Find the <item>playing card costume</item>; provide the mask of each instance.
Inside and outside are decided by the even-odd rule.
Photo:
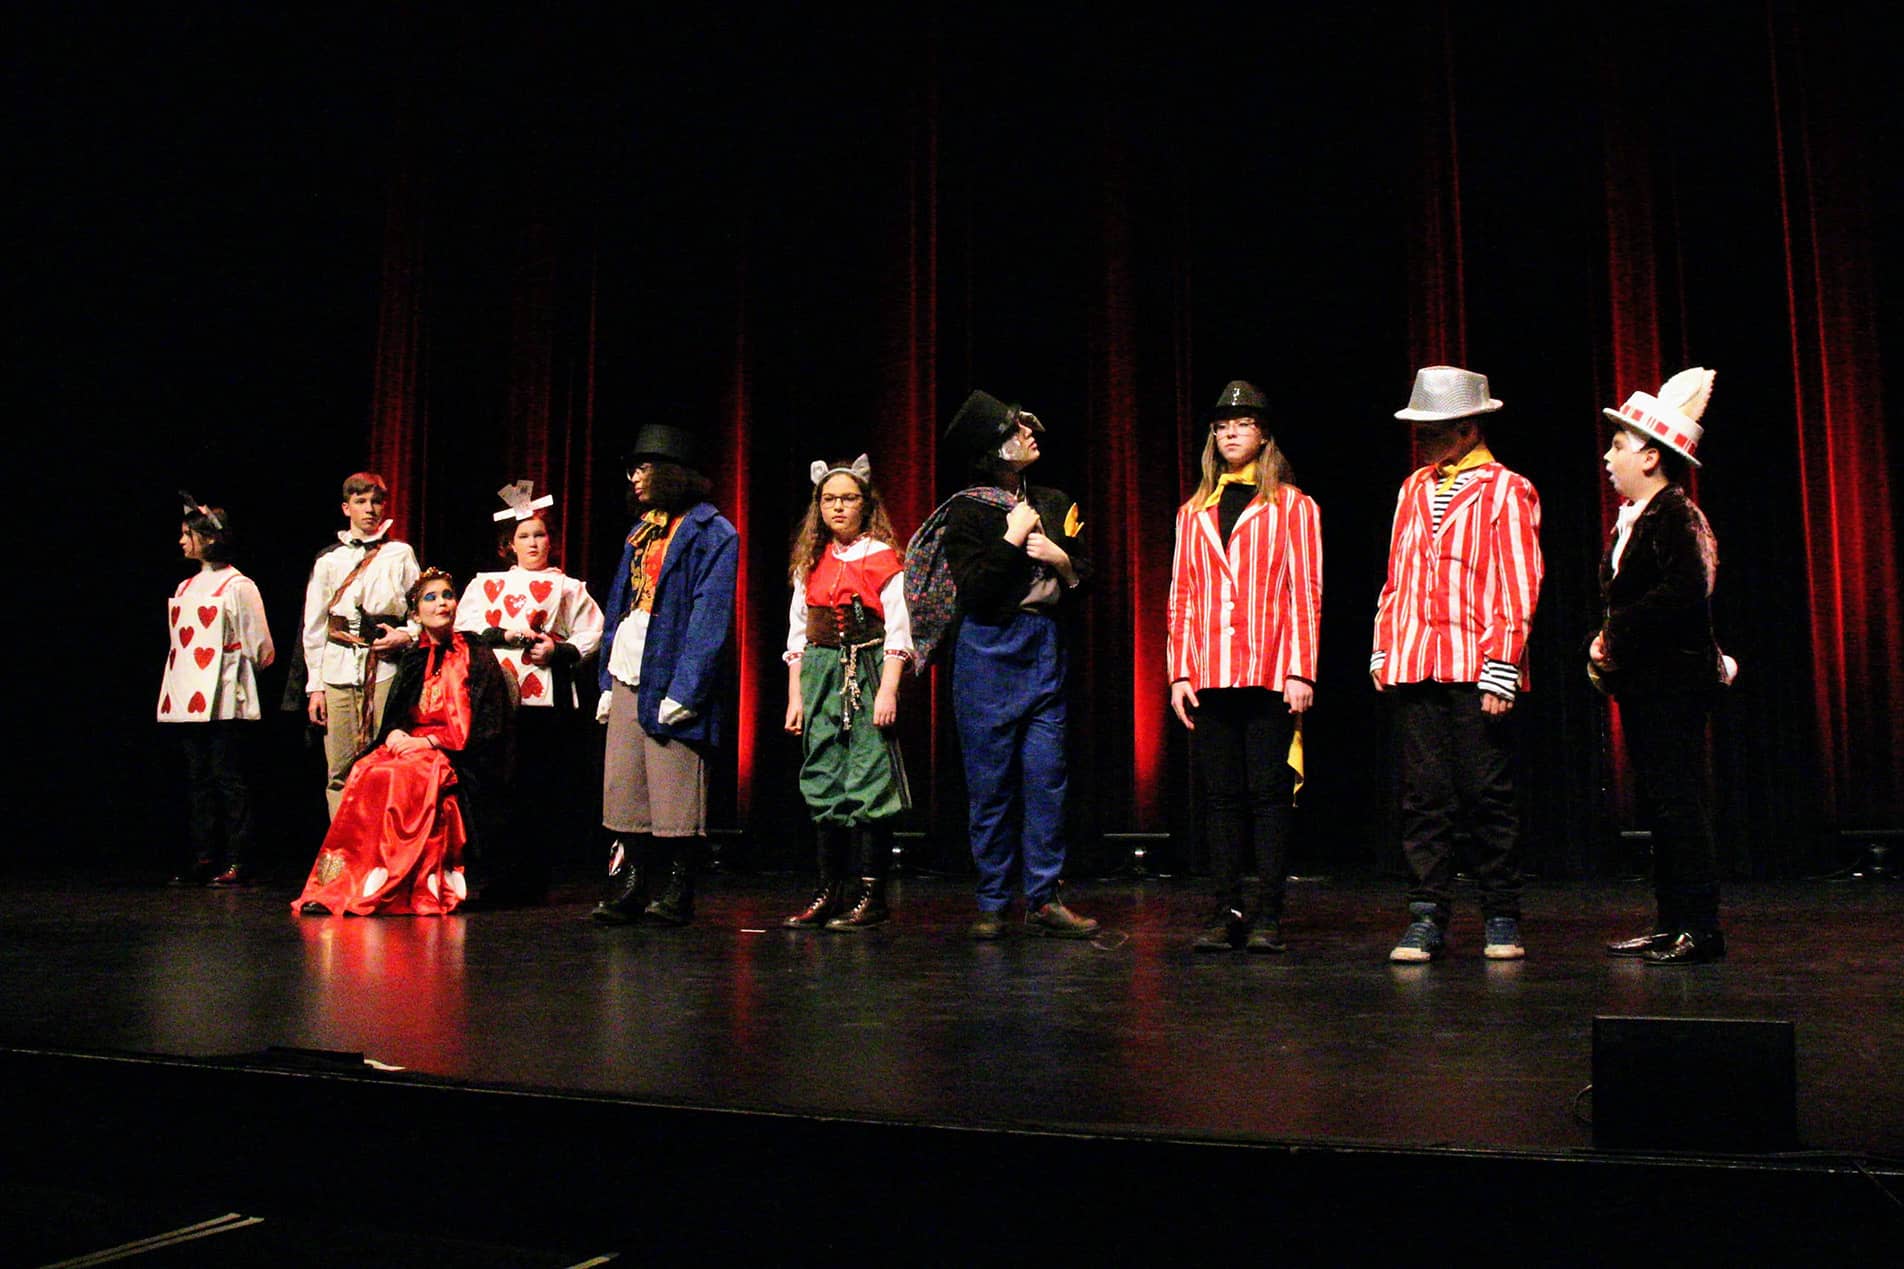
[[[1202,786],[1220,935],[1198,940],[1198,950],[1251,946],[1260,951],[1279,951],[1295,770],[1288,758],[1299,718],[1282,698],[1288,680],[1316,681],[1322,586],[1321,518],[1314,500],[1278,477],[1283,462],[1270,434],[1268,401],[1256,386],[1237,380],[1226,387],[1207,420],[1213,429],[1236,420],[1254,420],[1263,446],[1244,471],[1229,472],[1209,433],[1200,489],[1178,509],[1168,610],[1167,673],[1171,684],[1188,684],[1196,702],[1190,748]],[[1256,900],[1246,899],[1243,881],[1252,852],[1260,880]]]
[[[338,808],[293,910],[306,915],[445,915],[455,910],[467,895],[463,858],[469,838],[496,831],[497,807],[507,773],[509,688],[492,653],[452,630],[443,644],[426,635],[399,654],[378,735],[350,764]],[[388,743],[397,730],[429,743],[398,754]],[[418,588],[441,584],[453,596],[449,576],[434,569],[420,578]]]
[[[1037,456],[1036,435],[1044,430],[1036,415],[974,391],[955,416],[945,437],[950,452],[968,462],[976,480],[935,509],[907,546],[906,595],[920,661],[945,644],[950,646],[954,710],[967,779],[971,849],[978,870],[976,939],[998,938],[1015,886],[1025,895],[1027,932],[1060,937],[1089,937],[1098,923],[1072,914],[1057,896],[1065,857],[1066,744],[1068,659],[1061,620],[1090,569],[1083,557],[1077,504],[1059,490],[1026,484],[1015,470]],[[1031,557],[1027,537],[1013,541],[1010,516],[1021,502],[1036,513],[1038,529],[1069,558],[1071,577]]]
[[[1695,454],[1715,373],[1698,367],[1673,376],[1656,396],[1637,391],[1619,408],[1602,412],[1634,440],[1616,435],[1606,457],[1609,470],[1625,498],[1599,570],[1604,622],[1589,658],[1595,683],[1617,699],[1642,821],[1651,829],[1657,911],[1653,933],[1608,944],[1609,953],[1663,965],[1697,964],[1726,955],[1720,924],[1717,855],[1706,802],[1705,744],[1707,720],[1716,688],[1731,680],[1737,666],[1721,653],[1713,635],[1710,602],[1718,567],[1716,536],[1678,477],[1681,466],[1699,466]],[[1649,472],[1639,461],[1649,447],[1680,459],[1663,458]]]
[[[678,926],[692,918],[695,868],[706,829],[706,757],[720,743],[720,715],[725,685],[721,664],[731,629],[739,548],[736,530],[705,497],[707,482],[699,473],[698,444],[690,430],[664,423],[643,426],[629,456],[632,483],[640,472],[679,488],[651,497],[629,531],[606,608],[598,713],[606,716],[602,822],[614,838],[610,851],[611,896],[592,913],[599,922],[617,924],[644,918]],[[668,876],[662,894],[649,901],[650,880],[664,870]]]
[[[198,505],[186,494],[183,536],[195,539],[195,550],[221,556],[216,560],[197,554],[200,570],[179,584],[167,605],[168,646],[157,709],[159,722],[189,725],[172,729],[184,752],[190,805],[189,834],[193,859],[179,880],[232,885],[244,879],[255,849],[247,773],[248,725],[261,719],[256,670],[273,662],[275,652],[258,588],[218,550],[228,537],[228,512]]]
[[[1429,960],[1443,953],[1454,896],[1455,839],[1465,828],[1473,851],[1469,866],[1479,885],[1490,958],[1520,957],[1519,824],[1513,789],[1514,716],[1506,710],[1526,681],[1527,644],[1542,579],[1538,497],[1530,481],[1495,460],[1473,421],[1501,409],[1482,375],[1445,365],[1419,371],[1409,406],[1395,415],[1435,435],[1473,435],[1472,445],[1445,463],[1421,467],[1403,481],[1393,522],[1386,579],[1378,600],[1370,670],[1378,686],[1395,694],[1402,780],[1402,847],[1412,879],[1408,895],[1411,924],[1390,958],[1399,961]]]
[[[902,664],[914,655],[900,554],[874,530],[890,531],[881,513],[877,527],[867,522],[877,505],[868,458],[863,454],[849,466],[833,467],[820,460],[809,465],[815,498],[799,547],[806,548],[808,535],[827,538],[817,558],[792,587],[787,644],[782,659],[798,673],[802,754],[799,787],[816,827],[820,883],[807,907],[784,922],[788,927],[851,931],[883,922],[887,915],[884,890],[892,855],[893,819],[912,804],[897,740],[874,720],[874,703],[890,661]],[[849,476],[860,497],[860,535],[843,544],[824,530],[819,513],[821,493],[832,477]],[[849,866],[858,889],[846,889]]]
[[[505,834],[481,841],[481,899],[492,905],[538,902],[545,896],[552,867],[550,848],[577,835],[572,808],[581,791],[572,787],[578,762],[578,730],[584,723],[576,681],[577,666],[600,647],[604,617],[584,582],[551,565],[526,569],[518,561],[505,570],[476,574],[465,590],[457,610],[456,628],[492,652],[504,673],[515,682],[518,707],[515,716],[516,788],[513,806],[518,820]],[[506,506],[492,517],[509,534],[531,520],[545,530],[554,497],[534,497],[532,481],[519,481],[498,491]],[[537,646],[547,646],[547,661],[537,665],[528,655]],[[509,536],[504,536],[502,551],[513,559]],[[593,684],[587,684],[590,703],[595,699]]]

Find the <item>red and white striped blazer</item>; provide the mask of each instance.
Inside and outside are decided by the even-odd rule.
[[[1495,461],[1472,468],[1477,474],[1451,498],[1437,533],[1433,530],[1430,498],[1435,485],[1435,468],[1423,467],[1409,476],[1400,489],[1392,532],[1387,577],[1377,604],[1372,670],[1384,686],[1424,681],[1481,683],[1488,663],[1517,668],[1500,687],[1504,694],[1528,686],[1525,654],[1544,569],[1539,540],[1539,500],[1532,483]]]
[[[1194,690],[1258,686],[1280,691],[1287,676],[1315,681],[1322,588],[1322,553],[1319,512],[1313,499],[1285,483],[1273,501],[1252,500],[1237,520],[1226,551],[1221,538],[1217,507],[1182,507],[1177,516],[1175,553],[1168,608],[1167,669],[1170,681],[1188,680]]]

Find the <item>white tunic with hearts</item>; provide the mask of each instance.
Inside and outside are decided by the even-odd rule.
[[[603,613],[582,582],[553,567],[532,571],[515,566],[504,572],[478,573],[465,591],[459,603],[455,628],[476,635],[492,629],[526,637],[542,632],[573,647],[580,658],[590,655],[601,643],[604,623]],[[523,707],[547,707],[553,704],[555,679],[549,667],[530,665],[524,658],[522,645],[504,644],[492,648],[504,671],[516,679]]]
[[[239,719],[255,721],[261,717],[256,678],[256,665],[269,664],[275,654],[260,595],[253,581],[232,567],[207,567],[180,584],[167,606],[169,644],[157,713],[161,722],[198,722]]]

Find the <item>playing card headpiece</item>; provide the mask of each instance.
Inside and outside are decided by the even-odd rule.
[[[1696,468],[1701,465],[1694,454],[1704,434],[1700,420],[1709,402],[1716,371],[1695,366],[1676,374],[1664,384],[1657,395],[1635,391],[1619,409],[1603,408],[1603,415],[1647,440],[1672,450]]]
[[[1396,419],[1421,423],[1435,423],[1495,412],[1503,407],[1502,400],[1491,398],[1487,376],[1454,366],[1435,366],[1420,369],[1417,374],[1408,407],[1395,413]]]
[[[200,503],[188,491],[179,490],[178,495],[182,503],[182,514],[187,517],[198,517],[206,521],[213,530],[223,531],[226,526],[216,509]]]
[[[841,473],[853,475],[862,485],[870,485],[872,471],[868,455],[863,453],[846,466],[832,466],[822,460],[816,460],[811,463],[809,469],[812,482],[816,489],[820,486],[832,475]]]
[[[532,518],[540,510],[553,507],[555,501],[552,495],[545,495],[539,498],[534,498],[534,485],[532,480],[520,480],[497,490],[497,494],[506,505],[504,509],[493,513],[492,519],[498,523],[511,519],[522,521]]]

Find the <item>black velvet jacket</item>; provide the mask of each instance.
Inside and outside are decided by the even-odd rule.
[[[1612,669],[1603,675],[1615,695],[1631,692],[1689,692],[1709,690],[1718,682],[1720,658],[1711,623],[1706,551],[1716,551],[1702,513],[1680,486],[1671,485],[1653,495],[1634,523],[1616,575],[1612,566],[1612,539],[1601,562],[1600,581],[1605,613],[1603,640]]]
[[[473,842],[498,834],[507,826],[506,788],[513,764],[512,701],[506,676],[489,648],[459,632],[454,637],[467,643],[469,655],[468,687],[471,712],[471,731],[464,749],[443,751],[456,773],[458,790]],[[429,665],[427,637],[405,649],[399,657],[377,737],[357,758],[379,747],[393,731],[410,727]]]
[[[1016,611],[1030,588],[1034,563],[1026,552],[1004,540],[1007,511],[967,498],[959,498],[948,511],[944,539],[945,556],[957,590],[959,615],[972,615],[987,623],[1002,623]],[[1090,565],[1083,557],[1081,540],[1064,534],[1065,521],[1075,502],[1060,490],[1026,484],[1026,497],[1040,517],[1042,531],[1067,553],[1082,586],[1090,575]],[[1076,590],[1064,588],[1058,608],[1067,608]]]

